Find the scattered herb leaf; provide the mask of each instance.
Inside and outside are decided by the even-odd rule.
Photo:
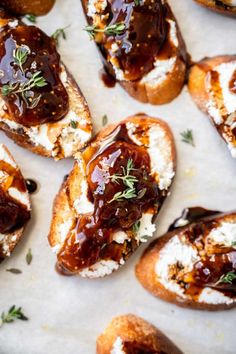
[[[108,203],[110,203],[114,201],[122,201],[124,199],[131,199],[136,197],[137,196],[136,193],[135,189],[126,189],[125,191],[121,192],[117,192],[113,197]]]
[[[138,192],[137,199],[142,199],[144,196],[147,190],[147,188],[144,188],[142,189]]]
[[[77,122],[72,120],[71,121],[70,123],[72,128],[75,129],[77,128]]]
[[[195,146],[192,130],[188,130],[190,129],[187,130],[180,133],[180,134],[182,138],[182,141],[193,146],[194,148]]]
[[[10,323],[16,320],[17,319],[25,321],[29,320],[28,319],[23,313],[21,309],[21,307],[17,308],[15,307],[17,306],[13,305],[6,314],[3,312],[2,312],[0,320],[0,327],[5,323]]]
[[[232,242],[232,247],[235,248],[236,248],[236,241]]]
[[[108,116],[107,115],[103,115],[102,120],[102,125],[105,126],[108,122]]]
[[[23,65],[26,61],[30,52],[30,51],[29,47],[25,45],[21,45],[20,47],[16,48],[13,52],[13,57],[15,62],[20,68],[22,72],[23,74],[24,72]]]
[[[139,219],[132,227],[132,231],[136,234],[137,234],[140,228],[141,223]]]
[[[96,33],[103,33],[107,35],[108,36],[121,35],[125,32],[126,28],[126,26],[124,22],[120,22],[115,24],[106,26],[105,28],[100,28],[94,25],[90,26],[86,26],[84,29],[89,35],[91,39],[94,39]]]
[[[23,272],[19,269],[15,268],[9,268],[11,269],[6,269],[6,271],[14,274],[20,274]]]
[[[66,34],[65,30],[70,26],[68,26],[63,28],[58,28],[52,35],[51,37],[55,39],[53,40],[55,40],[57,45],[59,45],[59,39],[62,38],[65,40],[66,40]]]
[[[31,14],[27,14],[26,13],[25,18],[32,23],[36,23],[36,16]]]
[[[134,2],[136,6],[140,5],[141,1],[142,0],[134,0]]]
[[[233,271],[232,271],[228,272],[228,273],[221,276],[220,279],[214,284],[217,285],[223,283],[227,283],[231,284],[234,282],[232,281],[236,279],[236,273]]]
[[[33,257],[31,250],[31,248],[29,248],[29,249],[26,256],[26,261],[28,265],[30,265],[32,261]]]

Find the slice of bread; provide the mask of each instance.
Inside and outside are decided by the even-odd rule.
[[[54,202],[53,215],[49,237],[49,243],[57,254],[59,267],[64,273],[68,271],[72,274],[78,274],[84,277],[94,278],[108,275],[121,266],[141,243],[153,235],[155,228],[153,221],[169,191],[175,172],[175,148],[172,134],[166,123],[157,119],[141,114],[129,118],[115,125],[108,126],[101,130],[84,151],[76,155],[76,161],[73,169],[69,176],[62,186]],[[115,140],[115,133],[124,126],[132,142],[128,145],[138,150],[142,148],[150,159],[151,171],[150,178],[154,178],[159,194],[158,200],[151,204],[145,212],[141,213],[138,230],[134,231],[133,227],[136,220],[133,221],[132,216],[127,210],[127,220],[131,219],[130,226],[122,227],[117,225],[115,229],[107,225],[109,232],[109,238],[104,240],[94,260],[89,263],[83,261],[84,266],[78,266],[81,262],[80,254],[81,247],[76,239],[76,225],[81,218],[90,217],[97,211],[93,200],[97,192],[92,192],[89,186],[88,178],[92,179],[87,169],[96,157],[97,151],[107,151],[112,141],[118,144],[122,144],[122,137]],[[77,251],[68,251],[68,246],[78,244]],[[110,201],[106,201],[104,211],[110,210]],[[129,208],[129,203],[125,207],[122,201],[118,209]],[[96,235],[91,235],[92,240],[96,240]],[[70,260],[66,259],[65,254],[69,255]],[[94,255],[92,251],[86,257]],[[129,202],[134,208],[134,201]],[[92,167],[96,169],[96,165]]]
[[[153,241],[144,253],[136,267],[136,276],[143,286],[153,295],[166,301],[174,303],[182,307],[189,307],[194,309],[209,310],[223,310],[235,307],[236,303],[236,287],[235,283],[236,271],[233,264],[233,259],[236,255],[235,245],[236,239],[236,212],[230,213],[219,213],[213,216],[202,218],[201,219],[167,233],[160,238]],[[227,283],[227,274],[229,278]]]
[[[174,343],[155,327],[143,319],[131,314],[124,315],[114,318],[102,334],[97,339],[97,354],[102,354],[119,353],[126,354],[135,353],[154,354],[158,353],[173,354],[181,354],[182,352],[176,347]]]
[[[198,3],[212,10],[225,15],[232,16],[236,16],[236,5],[235,0],[223,0],[219,1],[213,0],[194,0]]]
[[[141,78],[133,80],[126,79],[125,73],[120,67],[116,56],[116,52],[119,48],[119,38],[113,43],[109,54],[104,47],[100,36],[95,39],[101,51],[106,70],[112,75],[129,94],[129,95],[138,100],[145,103],[149,103],[159,105],[167,103],[174,99],[179,94],[183,87],[186,76],[186,69],[188,58],[186,51],[185,44],[176,20],[169,6],[166,1],[162,1],[166,10],[164,20],[167,26],[167,33],[165,41],[160,50],[154,59],[152,69],[142,75]],[[107,16],[109,9],[107,1],[95,0],[83,0],[84,11],[91,26],[102,27],[102,22]],[[140,45],[147,45],[150,35],[147,34],[146,41]],[[127,30],[133,38],[135,34],[128,28]],[[133,16],[140,16],[141,12],[137,13],[134,12]],[[147,4],[141,4],[136,6],[146,6]],[[153,6],[152,1],[149,6]],[[158,20],[161,24],[162,19]],[[141,39],[144,42],[144,38]]]
[[[48,157],[52,157],[56,160],[73,156],[78,151],[84,147],[91,138],[92,132],[92,126],[91,117],[87,103],[77,84],[62,62],[60,68],[60,79],[68,94],[69,100],[69,111],[64,118],[58,121],[45,123],[31,127],[27,127],[13,120],[9,113],[4,101],[0,96],[0,129],[19,145],[37,154]],[[18,20],[4,18],[0,20],[0,27],[5,25],[10,22],[13,26],[17,26],[21,24]]]
[[[18,15],[22,15],[29,14],[37,16],[46,14],[50,11],[53,6],[55,2],[55,0],[0,0],[0,5],[4,7],[6,10]]]
[[[0,188],[3,192],[8,194],[16,200],[17,202],[26,207],[29,212],[31,208],[29,196],[22,174],[14,159],[6,147],[2,144],[0,144]],[[25,225],[11,232],[7,233],[0,233],[0,262],[7,257],[9,257],[18,243],[22,237]],[[14,182],[15,177],[21,182],[21,187],[19,190],[15,185],[13,188]],[[4,214],[4,203],[1,208]]]
[[[236,55],[224,55],[211,58],[206,58],[192,66],[189,75],[189,79],[188,86],[190,94],[197,105],[201,110],[209,115],[213,124],[222,138],[224,139],[233,157],[236,158]]]

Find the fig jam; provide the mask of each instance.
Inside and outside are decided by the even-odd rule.
[[[83,154],[87,167],[88,191],[87,197],[94,204],[94,212],[81,215],[77,221],[76,230],[65,242],[63,247],[58,256],[61,272],[63,268],[73,272],[83,269],[92,265],[101,259],[110,259],[119,262],[122,257],[126,258],[128,254],[136,248],[138,243],[135,239],[135,232],[133,228],[134,224],[139,221],[143,213],[148,211],[155,215],[159,209],[167,192],[159,190],[157,182],[151,174],[150,159],[149,155],[145,147],[136,145],[129,137],[125,124],[122,124],[109,135],[101,146],[91,145]],[[130,241],[119,244],[112,239],[116,231],[124,231],[127,235]],[[134,182],[131,189],[124,182],[124,177],[128,174]],[[125,198],[122,195],[133,188],[132,193],[128,193]]]
[[[166,352],[159,350],[158,351],[147,346],[146,345],[135,342],[131,342],[125,341],[123,344],[123,348],[122,348],[125,352],[127,354],[167,354]]]
[[[9,195],[8,190],[10,188],[14,188],[21,192],[25,192],[26,188],[24,180],[19,170],[14,168],[9,164],[3,161],[0,161],[0,170],[4,172],[10,176],[2,181],[0,187],[0,233],[4,234],[12,232],[16,230],[25,225],[25,223],[30,219],[30,213],[27,209],[25,205],[21,204],[20,202]]]
[[[61,70],[60,63],[60,57],[56,49],[55,41],[35,26],[27,26],[19,22],[18,26],[14,27],[8,24],[0,29],[0,85],[2,96],[6,104],[10,116],[18,123],[28,127],[60,120],[67,114],[69,108],[68,95],[60,79],[60,74]]]

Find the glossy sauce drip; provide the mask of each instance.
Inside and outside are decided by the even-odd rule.
[[[27,209],[26,206],[21,204],[20,202],[9,195],[8,190],[10,188],[16,188],[20,192],[25,192],[26,188],[24,180],[19,170],[14,168],[9,164],[3,161],[0,161],[0,170],[4,172],[9,175],[1,181],[0,188],[0,233],[7,233],[12,232],[21,227],[28,221],[30,217],[30,213]]]
[[[162,202],[166,192],[163,192],[158,189],[158,184],[150,174],[150,158],[148,153],[144,147],[139,147],[130,140],[125,123],[114,130],[99,149],[92,144],[84,153],[84,157],[87,167],[87,171],[89,190],[88,197],[94,205],[94,213],[84,214],[77,220],[76,233],[71,235],[66,241],[63,248],[59,254],[58,258],[60,265],[66,269],[72,271],[78,271],[95,263],[101,259],[111,259],[115,261],[119,261],[137,247],[137,242],[134,238],[134,232],[131,227],[141,218],[143,212],[150,210],[154,215]],[[112,175],[123,175],[128,163],[131,158],[133,165],[133,170],[129,173],[135,177],[137,182],[134,183],[136,196],[129,199],[124,198],[112,201],[116,193],[120,192],[124,192],[127,188],[122,181],[116,182],[111,179]],[[117,231],[123,231],[127,233],[132,240],[124,244],[120,244],[113,241],[113,234]]]
[[[26,187],[29,193],[32,194],[37,191],[37,187],[38,187],[36,182],[34,180],[30,179],[26,179],[25,182],[26,183]]]
[[[126,341],[124,342],[123,343],[123,348],[122,348],[125,352],[127,354],[167,354],[166,352],[158,350],[158,351],[149,347],[146,346],[146,345],[135,342],[130,342]]]
[[[8,85],[15,88],[14,90],[2,96],[6,103],[9,114],[15,121],[26,126],[31,126],[61,120],[67,113],[69,108],[68,95],[60,79],[59,75],[61,70],[60,65],[60,57],[57,52],[55,42],[43,32],[35,26],[27,26],[20,23],[15,29],[8,26],[3,27],[0,31],[0,86],[2,90]],[[41,87],[31,87],[22,93],[22,85],[27,88],[27,83],[36,72],[40,72],[39,76],[43,77],[45,81],[45,86]],[[16,52],[23,49],[27,50],[26,58],[21,67],[16,58]]]
[[[155,59],[161,48],[166,38],[168,27],[166,20],[166,5],[159,0],[153,2],[148,0],[144,3],[140,2],[140,5],[135,5],[134,1],[124,0],[109,0],[108,9],[109,16],[108,21],[105,25],[113,25],[121,22],[125,24],[126,30],[121,34],[114,36],[103,36],[102,47],[102,52],[106,58],[108,50],[110,56],[114,57],[118,61],[120,69],[124,71],[126,80],[137,80],[152,69]],[[118,46],[117,50],[113,51],[112,46],[115,42]]]
[[[110,75],[105,68],[104,68],[100,70],[99,74],[100,78],[103,82],[106,87],[111,88],[115,86],[116,82],[116,81],[113,76]]]

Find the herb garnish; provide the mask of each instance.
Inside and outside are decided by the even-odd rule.
[[[17,319],[25,321],[29,320],[28,319],[22,312],[21,307],[17,308],[16,307],[14,304],[9,310],[7,314],[6,314],[3,312],[2,312],[0,320],[0,327],[5,323],[10,323],[16,320]]]
[[[66,39],[66,34],[65,30],[70,26],[68,26],[63,28],[59,28],[50,36],[55,40],[57,45],[59,45],[59,38],[62,37],[65,41]]]
[[[32,23],[36,23],[36,16],[31,14],[27,14],[26,13],[25,18]]]
[[[136,6],[140,5],[141,1],[142,0],[134,0],[134,2]]]
[[[194,148],[195,146],[192,130],[188,130],[190,129],[187,130],[180,133],[180,134],[182,138],[182,141],[193,146]]]
[[[103,115],[102,120],[102,125],[105,126],[108,122],[108,116],[107,115]]]
[[[22,72],[23,74],[24,72],[23,65],[26,61],[29,54],[30,54],[30,50],[28,46],[24,45],[19,46],[21,47],[16,48],[13,52],[13,57],[15,62],[20,68]]]
[[[137,222],[136,221],[134,225],[133,223],[132,230],[135,234],[137,234],[140,228],[141,223],[139,219]]]
[[[125,31],[126,30],[126,26],[124,22],[120,22],[115,24],[106,26],[105,28],[100,28],[94,25],[90,26],[86,26],[84,29],[89,35],[91,39],[94,39],[96,33],[103,33],[107,35],[108,36],[118,35],[122,35]]]
[[[72,120],[71,120],[70,124],[73,129],[76,129],[77,127],[77,122]]]
[[[232,281],[236,279],[236,273],[233,271],[232,271],[228,272],[228,273],[221,276],[220,279],[214,284],[217,285],[223,283],[233,284],[232,283],[234,282]]]
[[[28,265],[30,265],[32,261],[33,257],[31,250],[31,248],[29,248],[29,249],[26,256],[26,261]]]
[[[15,268],[9,268],[11,269],[6,269],[6,271],[14,274],[20,274],[23,272],[19,269]]]
[[[234,248],[236,248],[236,241],[232,242],[232,245],[230,245]]]

